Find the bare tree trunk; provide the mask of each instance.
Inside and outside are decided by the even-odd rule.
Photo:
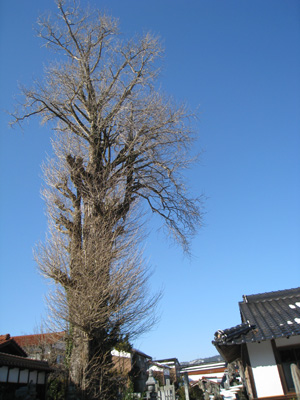
[[[89,362],[89,345],[87,336],[81,331],[77,328],[74,328],[72,339],[72,350],[70,364],[70,370],[69,372],[71,381],[74,383],[77,388],[81,388],[84,392],[87,388],[86,379],[86,367]]]

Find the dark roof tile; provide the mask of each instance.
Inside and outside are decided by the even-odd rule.
[[[13,367],[26,368],[32,370],[38,370],[42,371],[49,372],[53,371],[53,368],[49,367],[48,363],[45,361],[40,361],[27,358],[19,356],[3,353],[0,352],[0,366],[8,366]]]
[[[216,332],[214,343],[224,345],[239,344],[247,342],[253,342],[282,337],[287,337],[296,335],[300,335],[300,287],[298,288],[247,296],[243,296],[244,301],[239,303],[242,320],[242,324],[225,330]],[[220,332],[219,338],[216,333]]]

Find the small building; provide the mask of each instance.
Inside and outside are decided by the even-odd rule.
[[[149,367],[149,372],[151,369],[154,379],[158,382],[160,386],[164,386],[165,385],[172,380],[170,378],[170,373],[171,367],[165,364],[155,361],[151,361]]]
[[[133,380],[134,386],[134,391],[137,392],[144,392],[146,388],[146,382],[148,378],[147,370],[152,359],[152,357],[136,349],[132,349],[131,351],[132,359],[132,366],[131,375]]]
[[[175,384],[177,383],[180,378],[181,365],[177,358],[167,358],[169,359],[165,359],[155,360],[156,362],[165,366],[169,368],[170,378],[171,381]]]
[[[181,370],[181,373],[187,373],[190,381],[196,382],[202,379],[208,379],[216,383],[221,383],[222,379],[223,379],[226,368],[226,361],[217,361],[215,362],[201,362],[196,364],[184,366]]]
[[[298,384],[296,376],[298,371],[300,377],[300,288],[291,289],[246,296],[243,296],[243,301],[239,303],[242,323],[232,328],[216,331],[213,343],[219,352],[227,362],[238,361],[240,368],[240,373],[247,390],[250,399],[267,398],[287,399],[296,397],[295,388]]]
[[[24,389],[24,393],[28,390],[33,390],[39,399],[45,399],[47,375],[52,370],[46,361],[40,361],[28,358],[27,354],[9,334],[4,335],[0,335],[0,394],[5,394],[5,396],[13,398],[16,396],[16,391]]]
[[[115,349],[111,351],[114,368],[121,375],[130,377],[133,383],[134,392],[141,392],[145,391],[147,378],[148,378],[147,371],[149,364],[152,358],[146,354],[136,349],[132,349],[129,351],[118,351]]]

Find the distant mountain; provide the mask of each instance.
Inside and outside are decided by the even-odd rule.
[[[213,356],[205,358],[197,359],[187,362],[180,362],[181,366],[190,366],[205,363],[217,362],[221,362],[224,361],[222,357],[220,355],[217,355]]]

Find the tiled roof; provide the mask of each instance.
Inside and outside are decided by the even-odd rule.
[[[216,332],[215,337],[214,344],[221,345],[231,345],[249,342],[255,342],[270,339],[300,335],[300,287],[298,288],[246,296],[243,296],[243,302],[239,303],[242,321],[242,324],[235,327]]]
[[[151,360],[150,364],[150,368],[152,366],[157,366],[155,367],[162,368],[170,369],[172,368],[168,365],[164,364],[160,362],[154,361]]]
[[[65,335],[65,332],[55,332],[53,333],[34,334],[30,335],[14,336],[13,339],[21,346],[37,346],[43,344],[53,344],[57,342],[62,339]]]
[[[248,323],[243,323],[234,327],[223,330],[218,330],[215,334],[215,341],[218,343],[236,343],[236,340],[240,340],[238,339],[246,336],[248,332],[255,329],[256,327],[255,325],[251,325]]]
[[[151,360],[152,360],[152,357],[144,353],[139,350],[133,348],[132,351],[132,353],[135,353],[140,355]]]
[[[0,335],[0,351],[4,353],[8,353],[21,356],[27,356],[27,354],[24,350],[10,335],[11,334],[6,334],[4,335]]]
[[[49,372],[54,370],[48,366],[48,362],[44,361],[33,360],[28,358],[26,353],[14,339],[8,334],[4,335],[0,335],[0,366],[16,367],[21,368],[26,368],[32,370],[37,370]]]
[[[53,369],[49,367],[48,363],[45,361],[41,361],[30,359],[23,357],[13,355],[4,353],[0,353],[0,366],[8,366],[13,367],[24,368],[32,370],[37,370],[49,372],[54,370]]]

